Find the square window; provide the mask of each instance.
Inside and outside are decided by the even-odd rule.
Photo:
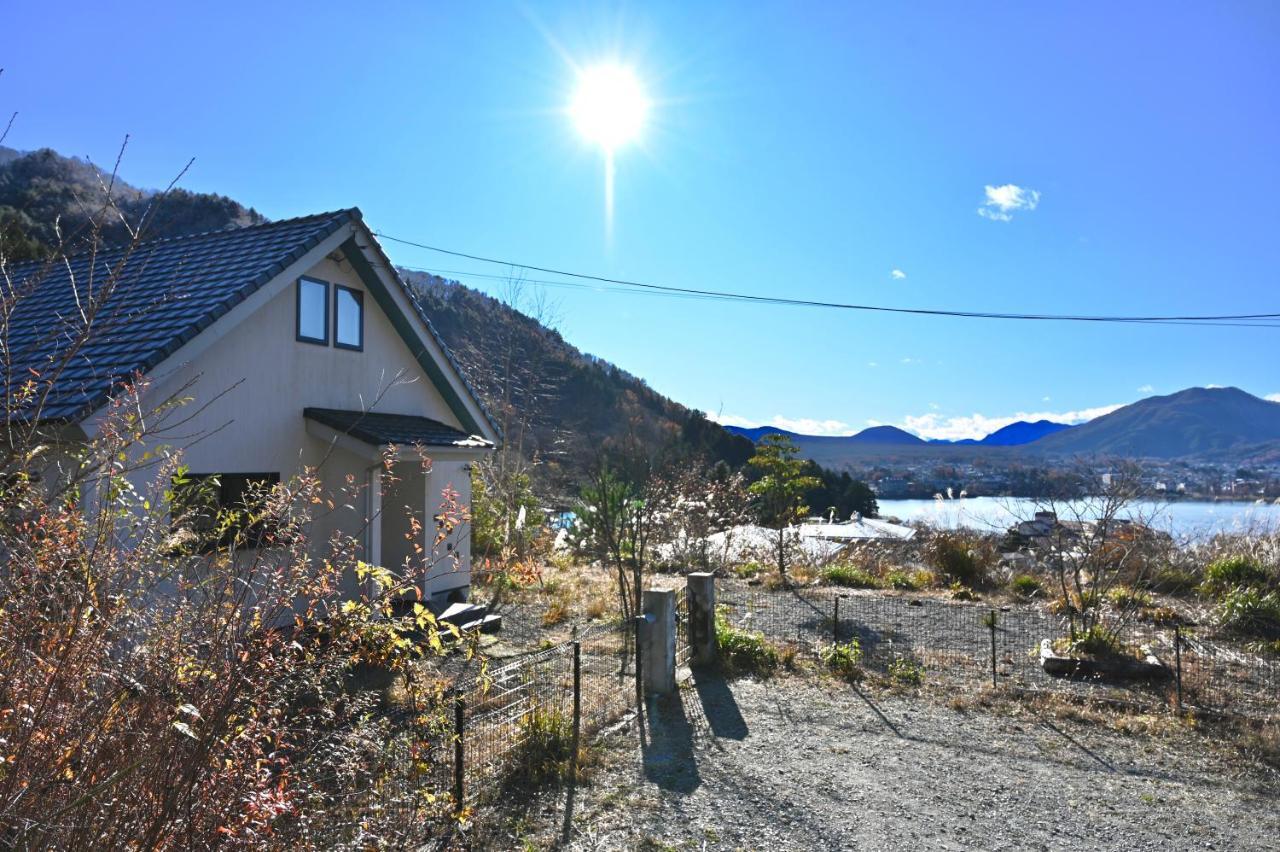
[[[334,345],[340,348],[356,350],[363,350],[363,292],[351,288],[335,285],[335,296]]]
[[[238,549],[262,547],[274,541],[277,533],[274,524],[264,521],[261,516],[271,491],[281,481],[279,472],[212,474],[187,474],[181,482],[174,484],[170,516],[175,526],[185,526],[196,535],[196,551],[207,554],[228,545]]]
[[[300,278],[297,287],[297,340],[324,345],[328,345],[328,283],[314,279]]]

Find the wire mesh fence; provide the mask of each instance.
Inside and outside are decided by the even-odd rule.
[[[1245,644],[1182,627],[1137,622],[1107,625],[1119,652],[1111,662],[1065,657],[1066,620],[1034,607],[1001,607],[920,596],[892,596],[815,588],[774,591],[725,583],[717,591],[722,616],[735,626],[761,633],[774,642],[793,643],[815,650],[824,643],[858,641],[864,670],[945,686],[993,685],[1031,692],[1063,693],[1147,707],[1187,708],[1275,721],[1280,710],[1280,665]]]
[[[462,802],[473,803],[511,779],[512,774],[548,756],[546,752],[566,748],[569,735],[589,736],[635,705],[634,634],[632,624],[619,620],[592,626],[580,632],[575,639],[492,666],[455,689],[454,698],[461,710],[454,736],[462,751],[455,756],[453,786],[462,790]]]

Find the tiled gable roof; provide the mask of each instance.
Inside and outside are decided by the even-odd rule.
[[[43,419],[77,421],[97,409],[124,380],[154,367],[346,223],[360,219],[359,210],[351,209],[241,228],[139,243],[131,252],[118,249],[71,257],[67,263],[28,262],[10,267],[8,283],[18,294],[7,332],[8,357],[3,380],[11,395],[30,379],[53,384],[39,417]],[[92,295],[114,280],[114,288],[92,318],[90,335],[57,375],[53,375],[86,325],[81,307],[92,303]]]

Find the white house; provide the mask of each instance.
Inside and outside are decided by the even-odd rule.
[[[312,467],[334,492],[350,482],[361,485],[362,505],[338,508],[319,519],[311,540],[323,543],[335,528],[360,536],[363,560],[393,568],[414,557],[409,512],[423,522],[423,535],[432,538],[443,491],[453,488],[464,506],[470,502],[470,464],[493,450],[501,436],[355,208],[244,228],[152,241],[125,252],[103,252],[48,269],[38,262],[10,267],[14,282],[31,285],[11,320],[7,340],[13,361],[6,379],[8,387],[58,360],[59,328],[69,328],[90,287],[119,265],[118,285],[100,310],[90,338],[57,380],[40,417],[62,422],[71,440],[95,435],[114,389],[137,373],[149,378],[148,396],[161,400],[190,383],[192,400],[184,409],[183,433],[193,437],[183,451],[191,474],[220,476],[219,500],[231,500],[251,482],[284,480]],[[427,575],[423,591],[435,601],[466,599],[470,577],[469,530],[462,528],[448,545],[459,557]],[[383,481],[381,456],[393,444],[403,459],[394,484]],[[429,475],[417,463],[421,452],[432,459]]]

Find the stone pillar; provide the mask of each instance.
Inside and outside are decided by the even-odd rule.
[[[676,687],[675,669],[676,618],[675,592],[671,590],[644,590],[643,595],[643,612],[647,622],[643,638],[643,675],[646,694],[672,694]]]
[[[714,579],[714,574],[698,572],[687,575],[688,610],[690,621],[688,633],[692,649],[692,662],[696,665],[711,665],[717,660],[717,643],[715,629],[715,615],[716,609]]]

